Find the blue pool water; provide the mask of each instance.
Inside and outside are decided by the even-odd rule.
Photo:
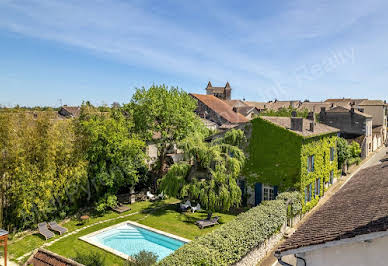
[[[130,256],[134,255],[143,250],[150,251],[158,255],[158,261],[167,256],[185,244],[185,242],[163,235],[129,224],[124,224],[122,225],[111,229],[91,237],[94,240],[104,245],[114,249]]]

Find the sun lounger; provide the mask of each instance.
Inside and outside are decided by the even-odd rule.
[[[54,221],[50,222],[48,224],[49,229],[50,229],[59,233],[59,234],[63,234],[67,232],[68,231],[67,228],[60,226]]]
[[[194,207],[191,207],[192,212],[195,213],[193,212],[197,211],[201,210],[201,207],[199,203]]]
[[[112,208],[115,212],[120,213],[121,213],[131,210],[131,208],[119,203],[116,207]]]
[[[54,233],[52,232],[48,229],[47,224],[46,222],[42,222],[44,223],[39,223],[38,226],[38,230],[40,234],[44,236],[46,240],[51,238],[54,237]]]
[[[159,199],[164,199],[165,197],[164,192],[163,194],[163,190],[157,197]]]
[[[216,216],[210,219],[206,219],[197,221],[196,223],[199,227],[201,229],[215,225],[219,224],[218,222],[219,218],[220,217]]]

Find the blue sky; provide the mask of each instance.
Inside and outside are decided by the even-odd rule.
[[[303,99],[318,100],[335,97],[374,98],[387,99],[388,61],[387,43],[388,39],[388,0],[353,1],[332,1],[307,0],[299,1],[173,1],[75,0],[31,0],[27,1],[9,0],[0,0],[0,104],[10,106],[17,104],[32,106],[37,105],[57,106],[60,102],[70,105],[79,105],[84,99],[96,104],[110,104],[115,101],[122,103],[128,102],[135,88],[154,84],[163,84],[180,87],[189,92],[203,93],[208,81],[220,86],[229,81],[233,89],[233,98],[261,101],[276,99]]]

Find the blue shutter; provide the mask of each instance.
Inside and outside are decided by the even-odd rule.
[[[310,184],[309,187],[309,201],[311,201],[312,195],[312,184]]]
[[[314,172],[315,168],[315,157],[313,154],[312,159],[312,172]]]
[[[309,173],[310,171],[310,158],[308,155],[307,160],[307,167]]]
[[[262,199],[262,184],[260,183],[256,183],[255,186],[255,206],[261,203]]]
[[[278,186],[274,186],[274,198],[275,200],[278,194]]]
[[[320,197],[320,178],[318,178],[318,194]]]
[[[307,187],[306,186],[304,191],[305,193],[305,203],[307,203],[308,199]]]

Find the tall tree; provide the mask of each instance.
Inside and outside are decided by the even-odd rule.
[[[185,139],[181,144],[187,157],[187,161],[174,164],[165,176],[161,179],[160,184],[161,188],[167,195],[182,198],[188,198],[195,201],[200,202],[201,206],[208,210],[209,214],[216,210],[225,211],[229,210],[233,206],[238,206],[241,200],[241,191],[237,183],[237,179],[243,166],[245,159],[244,153],[241,148],[245,142],[245,137],[242,130],[229,130],[223,137],[216,139],[210,143],[204,141],[203,136],[196,134]]]
[[[192,97],[182,90],[174,87],[170,88],[163,86],[152,85],[149,89],[143,88],[137,89],[130,103],[124,106],[126,113],[132,115],[135,125],[135,130],[148,142],[152,141],[156,143],[158,147],[158,163],[156,169],[156,178],[161,177],[164,172],[168,150],[180,141],[184,139],[190,134],[197,131],[201,134],[205,134],[206,130],[200,120],[195,114],[196,102]]]
[[[134,186],[139,180],[140,175],[139,170],[145,167],[145,162],[144,143],[133,131],[133,123],[124,117],[122,110],[116,108],[109,112],[100,112],[90,105],[86,104],[81,107],[81,114],[77,126],[78,143],[85,152],[85,158],[89,163],[88,176],[91,183],[95,184],[96,190],[95,199],[116,194],[120,188]]]

